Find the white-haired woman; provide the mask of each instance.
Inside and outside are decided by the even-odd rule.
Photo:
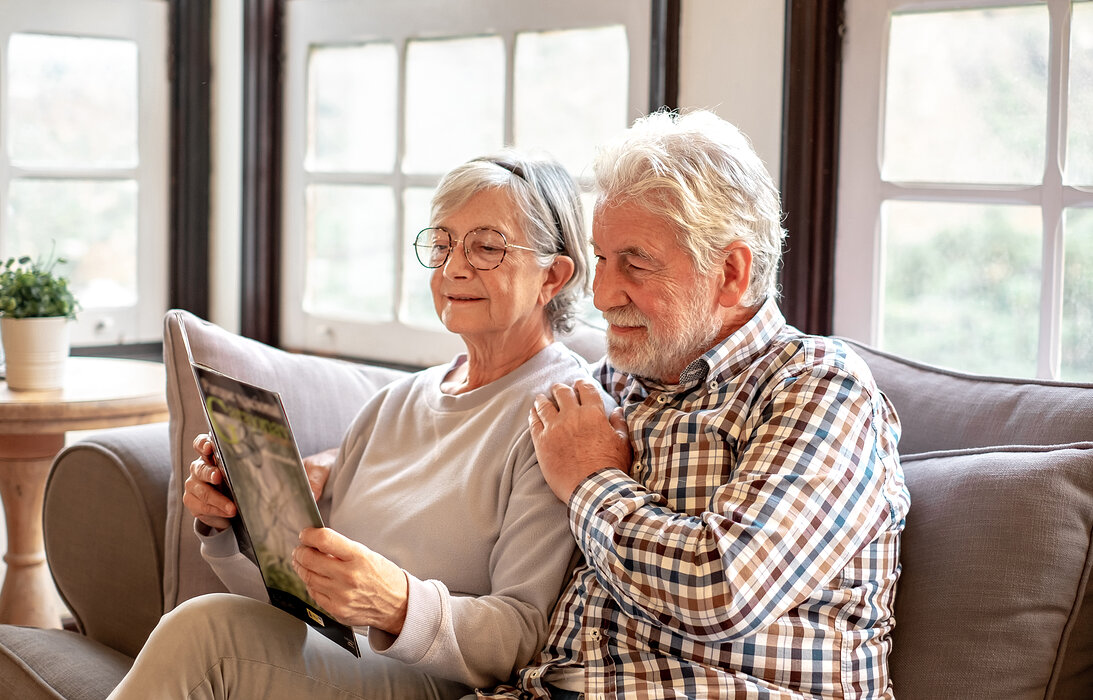
[[[562,585],[574,546],[564,511],[541,477],[526,421],[534,397],[554,384],[589,377],[586,365],[553,336],[568,329],[589,278],[587,242],[574,181],[560,165],[509,151],[466,163],[446,175],[433,198],[431,223],[414,240],[419,262],[433,270],[430,284],[436,311],[446,327],[463,338],[467,350],[450,362],[395,381],[365,405],[345,437],[319,502],[329,528],[304,530],[293,561],[313,596],[331,615],[356,628],[363,657],[359,660],[284,612],[251,598],[229,594],[205,596],[189,601],[165,617],[112,697],[305,698],[459,698],[471,688],[499,682],[526,663],[543,642],[547,620]],[[264,597],[257,570],[240,554],[228,526],[235,505],[216,489],[221,476],[201,438],[183,501],[196,519],[205,557],[232,592]]]

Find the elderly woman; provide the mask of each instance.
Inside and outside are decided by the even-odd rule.
[[[186,697],[195,698],[459,698],[473,687],[497,683],[525,664],[543,643],[547,619],[561,587],[574,548],[564,508],[542,480],[526,421],[535,396],[555,384],[589,377],[585,362],[554,339],[555,332],[567,330],[589,276],[587,244],[576,187],[561,165],[506,152],[458,166],[443,179],[432,203],[432,225],[419,233],[414,243],[420,263],[433,270],[430,284],[436,310],[447,329],[462,336],[467,350],[449,363],[416,373],[389,385],[363,407],[342,442],[319,503],[329,528],[304,530],[293,561],[313,598],[336,618],[355,627],[363,657],[359,660],[299,621],[267,603],[257,569],[239,552],[228,522],[235,505],[215,488],[221,478],[204,439],[194,442],[202,456],[192,464],[184,501],[196,519],[204,556],[233,593],[204,596],[185,603],[162,620],[112,698]]]

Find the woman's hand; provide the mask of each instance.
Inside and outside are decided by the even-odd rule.
[[[338,448],[332,448],[307,457],[303,461],[309,484],[312,490],[315,501],[319,500],[329,477],[331,469],[338,453]]]
[[[193,440],[193,446],[199,457],[190,463],[190,474],[185,483],[184,489],[183,504],[198,521],[215,530],[220,531],[230,527],[230,519],[236,515],[236,506],[233,501],[217,488],[224,483],[224,476],[221,468],[217,465],[213,443],[207,434],[200,434]]]
[[[370,626],[397,636],[401,631],[407,613],[408,582],[404,571],[389,560],[366,547],[328,528],[307,528],[300,535],[301,546],[294,551],[293,566],[304,581],[310,594],[320,606],[341,622],[353,626]]]

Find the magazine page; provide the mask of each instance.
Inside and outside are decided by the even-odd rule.
[[[238,508],[239,517],[233,520],[241,549],[257,563],[272,603],[306,622],[356,655],[360,655],[352,629],[330,617],[310,596],[303,581],[292,568],[292,554],[299,542],[299,533],[307,527],[322,527],[323,523],[311,491],[303,464],[278,393],[236,379],[191,361],[220,463],[223,467],[230,493]]]

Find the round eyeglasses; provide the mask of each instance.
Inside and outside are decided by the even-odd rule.
[[[462,239],[463,250],[470,265],[478,270],[483,271],[495,269],[501,264],[510,248],[536,252],[531,248],[507,243],[505,236],[501,232],[488,228],[477,228],[468,232]],[[426,268],[440,268],[447,262],[456,241],[445,228],[431,227],[419,232],[413,244],[419,262]]]

